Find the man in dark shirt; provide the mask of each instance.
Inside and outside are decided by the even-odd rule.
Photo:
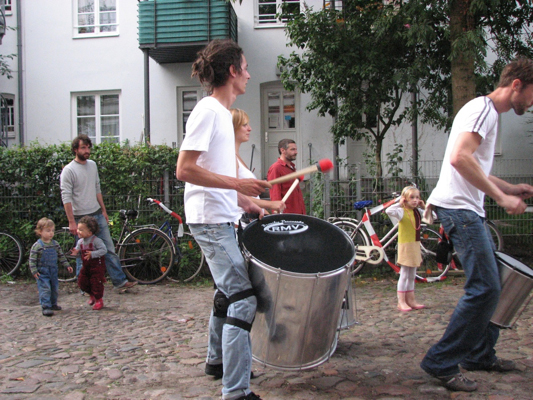
[[[267,180],[269,181],[279,177],[284,176],[290,173],[295,172],[296,168],[293,162],[296,158],[297,154],[297,147],[293,139],[282,139],[278,144],[278,149],[280,156],[276,162],[270,166],[267,176]],[[306,210],[301,189],[300,190],[299,184],[285,202],[285,213],[306,214]],[[274,184],[270,190],[270,196],[271,200],[282,200],[285,195],[295,180],[292,180],[287,182],[279,184]]]

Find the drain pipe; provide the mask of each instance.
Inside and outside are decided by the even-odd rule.
[[[24,130],[24,114],[23,87],[23,65],[22,42],[22,28],[21,5],[21,0],[16,0],[17,24],[17,45],[18,83],[18,112],[19,134],[19,142],[20,146],[24,146],[25,143],[24,138],[25,137]]]

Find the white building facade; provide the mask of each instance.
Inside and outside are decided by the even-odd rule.
[[[147,132],[151,143],[179,147],[184,134],[184,123],[193,106],[204,94],[197,81],[190,78],[192,62],[175,62],[159,63],[139,49],[139,2],[131,0],[6,0],[6,25],[20,30],[8,30],[0,47],[0,54],[18,54],[10,63],[14,79],[0,76],[0,92],[9,104],[9,133],[6,138],[7,145],[27,145],[35,141],[43,145],[70,141],[79,133],[88,133],[96,143],[107,141],[136,143],[143,141]],[[251,76],[246,94],[238,97],[233,107],[241,108],[249,114],[252,131],[250,142],[241,148],[243,159],[249,163],[258,177],[264,178],[269,165],[277,159],[277,141],[287,137],[295,140],[299,150],[297,168],[304,168],[311,161],[334,157],[334,146],[330,128],[333,120],[306,111],[309,95],[284,90],[276,67],[278,55],[288,56],[293,50],[287,47],[284,25],[273,17],[272,11],[282,0],[263,1],[243,0],[232,5],[237,18],[238,42],[245,52]],[[500,156],[515,159],[530,158],[533,139],[523,132],[529,131],[526,118],[509,113],[502,117],[502,135],[498,152]],[[442,159],[447,138],[445,133],[420,124],[418,128],[420,160]],[[398,143],[404,144],[405,160],[411,155],[411,126],[406,124],[390,133],[384,147],[383,158]],[[341,147],[338,155],[349,163],[361,162],[365,144],[350,141]],[[149,84],[149,133],[146,128],[145,86]],[[317,9],[323,6],[323,0],[308,0],[305,5]],[[287,0],[296,7],[301,7],[300,1]]]

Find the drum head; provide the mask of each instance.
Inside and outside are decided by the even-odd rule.
[[[511,268],[533,279],[533,270],[526,265],[510,256],[504,253],[500,252],[495,252],[496,256],[499,261],[505,264]]]
[[[323,220],[313,217],[295,214],[278,214],[265,216],[262,220],[257,220],[248,225],[243,232],[242,239],[243,246],[253,257],[267,265],[287,271],[299,273],[311,274],[334,271],[353,262],[355,255],[355,247],[349,237],[338,227]]]

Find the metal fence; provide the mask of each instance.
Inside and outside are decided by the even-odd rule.
[[[324,218],[348,216],[356,219],[360,219],[360,213],[353,209],[353,203],[362,200],[371,200],[376,204],[385,199],[389,198],[393,192],[399,192],[413,181],[417,184],[421,191],[421,197],[426,200],[437,183],[443,161],[418,161],[418,176],[407,175],[396,176],[386,175],[378,180],[368,175],[363,164],[346,165],[340,173],[341,177],[346,175],[347,179],[337,181],[329,180],[325,174],[322,181],[324,197],[323,204]],[[485,207],[487,214],[487,218],[493,220],[503,235],[506,250],[511,250],[515,247],[527,248],[527,245],[533,243],[533,214],[529,213],[515,216],[510,216],[490,198],[486,197]],[[525,183],[533,185],[533,170],[529,159],[502,160],[496,157],[492,174],[510,183]],[[412,171],[412,166],[410,162],[403,162],[395,166],[395,170]],[[533,204],[533,199],[528,199],[526,203]],[[311,207],[313,210],[313,202],[317,199],[311,199]],[[387,171],[385,163],[382,170]]]
[[[418,176],[414,177],[409,175],[395,176],[386,175],[379,181],[368,175],[363,164],[347,165],[340,175],[348,178],[337,181],[330,180],[327,174],[317,174],[308,181],[304,193],[309,200],[309,214],[322,218],[333,216],[350,216],[359,219],[360,215],[353,209],[353,202],[361,200],[373,200],[375,204],[390,196],[392,192],[398,192],[411,182],[416,182],[421,190],[422,198],[427,199],[437,182],[441,167],[442,161],[418,161]],[[142,196],[134,194],[114,195],[106,195],[104,190],[104,197],[109,216],[121,209],[136,209],[140,211],[140,220],[157,223],[165,216],[157,209],[149,208],[144,197],[153,197],[164,201],[169,207],[183,216],[183,182],[177,181],[173,170],[167,172],[162,176],[143,180],[142,185],[147,194]],[[9,216],[2,215],[1,219],[16,218],[23,223],[27,223],[27,236],[32,238],[32,228],[38,219],[46,215],[36,215],[32,207],[36,201],[46,204],[46,208],[58,225],[66,223],[58,188],[53,189],[49,194],[37,193],[32,189],[31,180],[16,188],[0,185],[0,202],[5,205],[9,204]],[[488,197],[486,203],[487,217],[494,221],[504,236],[506,246],[520,246],[525,247],[533,242],[533,214],[527,214],[516,216],[509,216]],[[533,172],[529,172],[531,160],[502,160],[496,159],[493,170],[495,175],[511,183],[526,183],[533,184]],[[411,171],[411,166],[408,161],[396,166],[405,171]],[[106,178],[105,173],[101,173],[101,179],[105,184]],[[1,221],[0,228],[6,221]]]

